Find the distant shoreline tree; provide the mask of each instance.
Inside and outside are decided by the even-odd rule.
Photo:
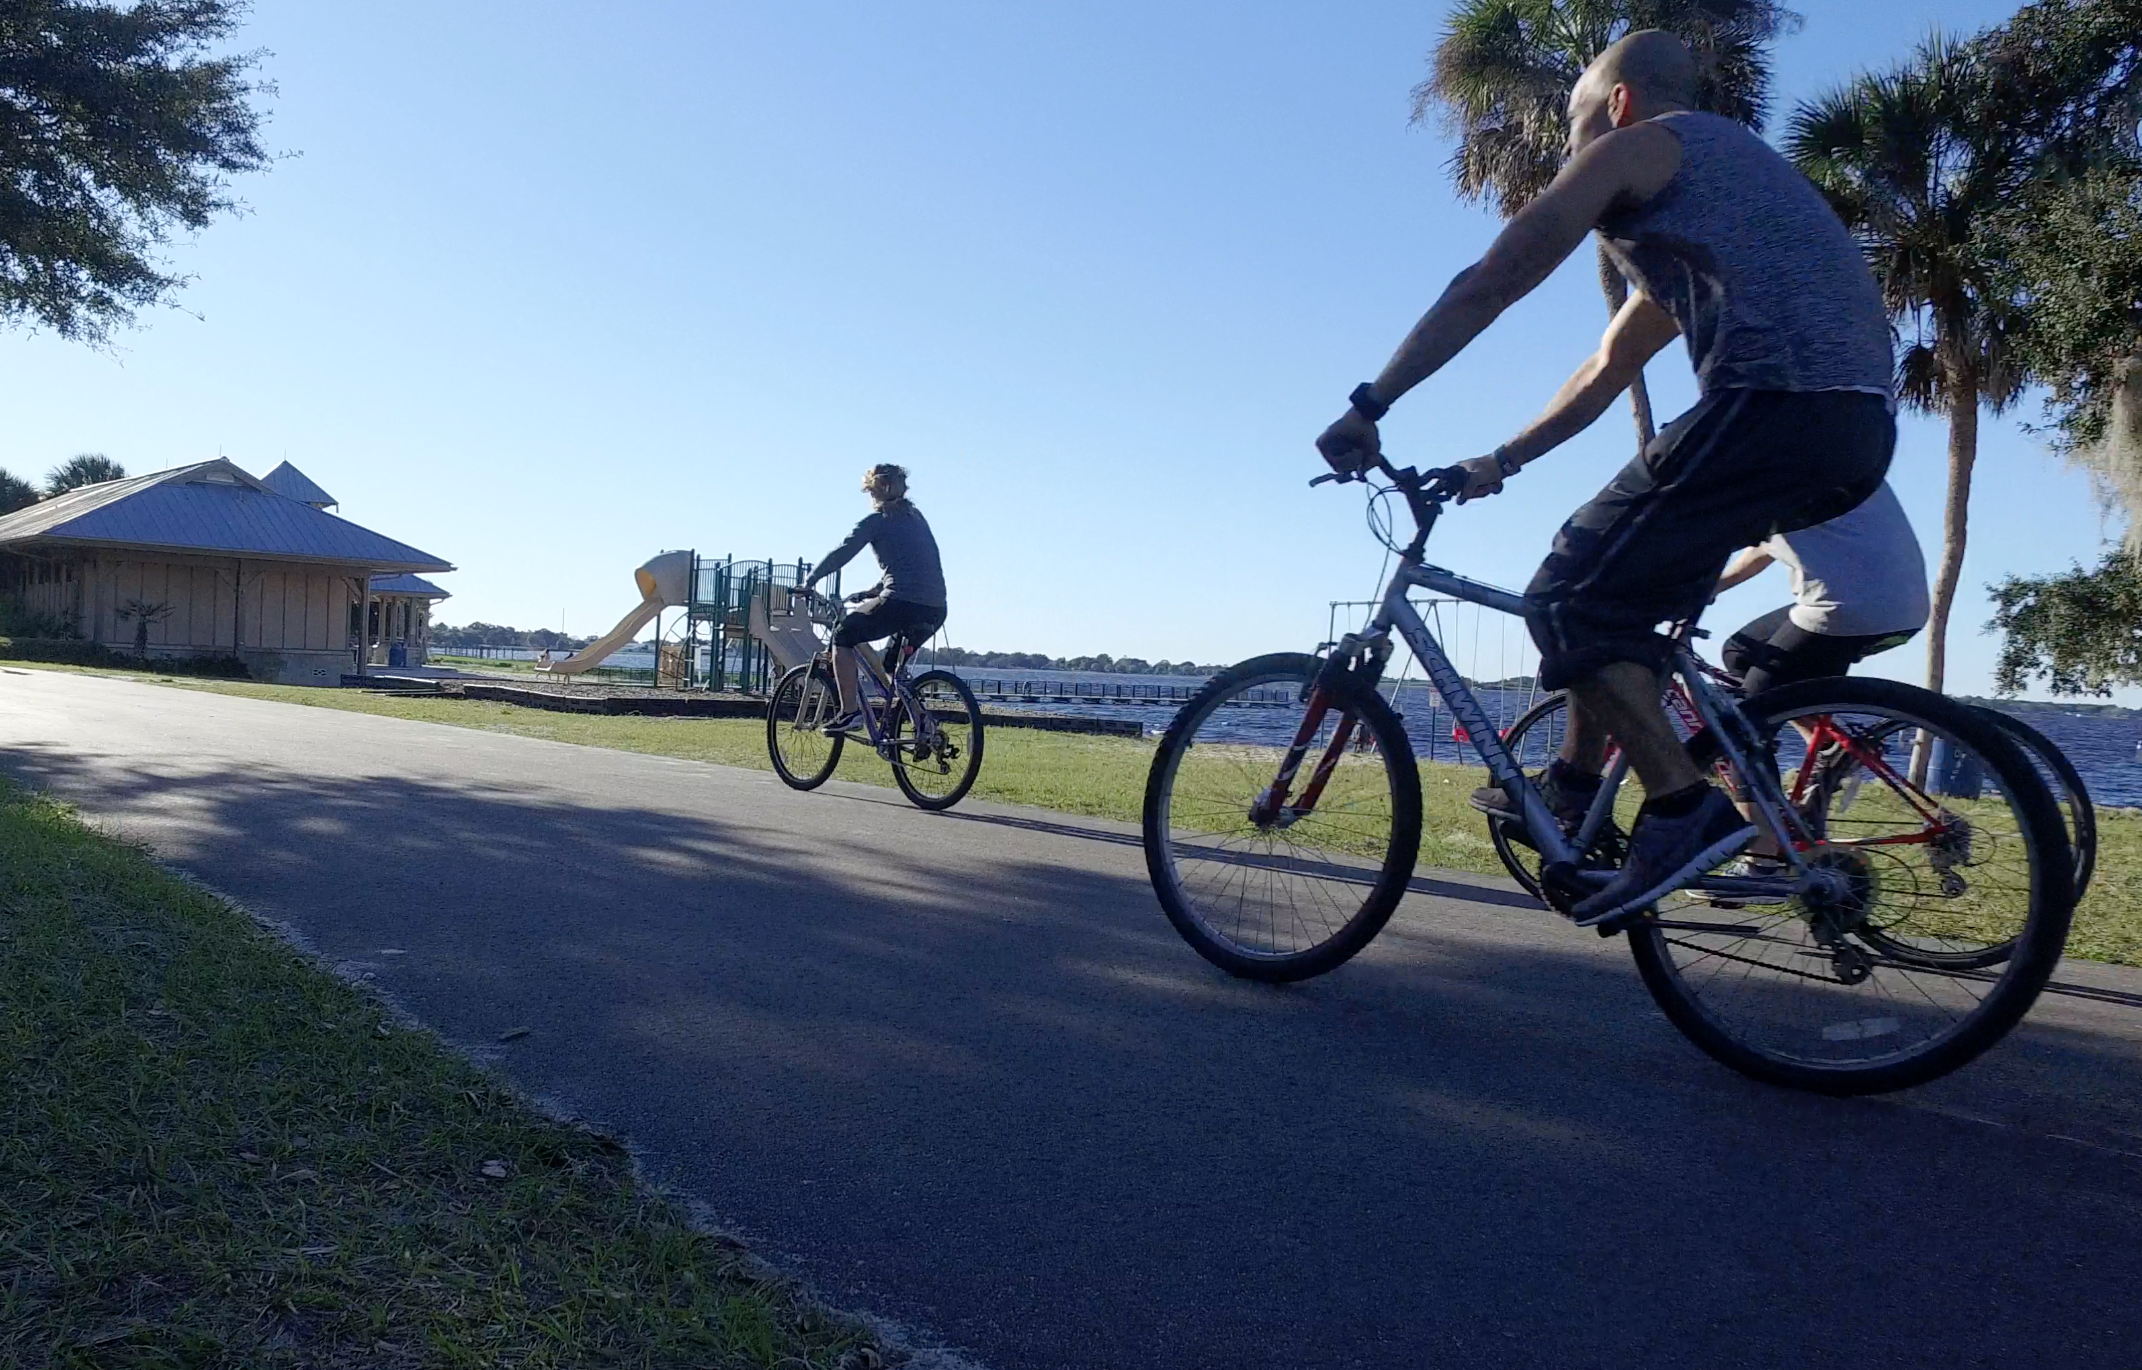
[[[577,649],[593,641],[592,637],[576,637],[550,629],[525,630],[481,621],[473,621],[459,627],[442,623],[432,624],[430,632],[430,644],[433,651],[450,653],[458,649],[488,647],[544,650]]]
[[[254,99],[272,91],[251,79],[258,55],[219,53],[245,8],[234,0],[11,0],[0,9],[0,321],[45,326],[65,338],[96,342],[185,283],[160,260],[160,251],[175,233],[197,231],[238,206],[228,191],[229,178],[267,166]]]

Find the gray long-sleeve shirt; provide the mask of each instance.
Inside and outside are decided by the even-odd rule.
[[[846,565],[868,544],[884,571],[876,591],[882,597],[938,608],[947,607],[947,596],[938,549],[927,521],[912,504],[904,500],[869,514],[857,524],[847,539],[818,563],[812,581],[828,577]]]

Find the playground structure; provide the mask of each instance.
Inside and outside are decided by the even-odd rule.
[[[797,589],[809,575],[810,563],[707,558],[685,550],[662,552],[634,572],[642,600],[611,631],[572,656],[537,668],[548,675],[569,677],[586,673],[634,642],[649,622],[655,624],[655,684],[660,687],[754,694],[767,694],[783,672],[810,660],[824,645]],[[837,573],[828,592],[839,594]]]

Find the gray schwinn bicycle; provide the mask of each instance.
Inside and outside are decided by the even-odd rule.
[[[1999,1040],[2028,1011],[2062,953],[2072,911],[2074,869],[2060,814],[2040,776],[2003,731],[1967,707],[1919,688],[1867,677],[1808,681],[1735,702],[1706,677],[1690,650],[1692,622],[1673,635],[1674,674],[1700,725],[1690,742],[1703,764],[1724,770],[1785,856],[1781,872],[1708,875],[1626,927],[1639,974],[1668,1019],[1712,1057],[1759,1080],[1834,1094],[1874,1093],[1922,1083],[1967,1063]],[[1321,655],[1273,653],[1217,675],[1173,720],[1151,764],[1144,806],[1144,845],[1152,883],[1171,922],[1201,955],[1234,975],[1269,981],[1301,980],[1337,968],[1373,940],[1410,886],[1422,825],[1422,775],[1401,719],[1378,688],[1397,632],[1408,644],[1497,783],[1519,799],[1524,839],[1540,856],[1539,895],[1562,913],[1613,876],[1623,853],[1597,812],[1566,834],[1408,599],[1417,588],[1516,615],[1522,598],[1423,563],[1424,548],[1443,508],[1466,481],[1458,468],[1423,473],[1377,464],[1390,485],[1371,494],[1371,523],[1399,559],[1373,619]],[[1980,782],[1970,795],[1931,792],[1881,744],[1905,729],[1975,767]],[[1275,727],[1274,709],[1232,706],[1275,685],[1292,686],[1295,701]],[[1397,494],[1417,527],[1402,550],[1382,513]]]
[[[929,670],[909,678],[906,667],[922,644],[897,634],[885,644],[881,661],[861,653],[866,667],[861,676],[863,715],[870,746],[891,765],[898,788],[917,806],[931,810],[949,809],[965,796],[976,780],[983,755],[984,735],[981,709],[967,684],[951,671]],[[847,737],[823,729],[842,713],[828,649],[787,672],[775,686],[767,714],[768,750],[776,774],[793,789],[812,790],[826,782],[838,765]],[[846,611],[837,599],[798,590],[809,598],[813,620],[835,628]]]

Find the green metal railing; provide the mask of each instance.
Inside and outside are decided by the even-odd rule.
[[[778,674],[769,650],[749,631],[752,603],[777,588],[793,588],[803,583],[812,569],[809,562],[741,561],[733,557],[702,558],[695,555],[683,636],[677,645],[684,655],[686,688],[762,695],[770,692]],[[837,573],[830,592],[838,594]]]

